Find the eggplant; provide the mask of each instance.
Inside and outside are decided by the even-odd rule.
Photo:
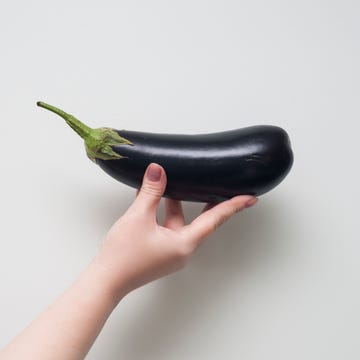
[[[141,186],[144,173],[148,165],[153,162],[160,164],[166,170],[167,180],[167,186],[163,197],[196,202],[220,202],[237,195],[248,195],[259,196],[271,190],[281,182],[289,172],[293,163],[293,154],[288,134],[285,130],[280,127],[271,125],[259,125],[215,133],[191,135],[179,134],[163,134],[105,128],[92,129],[71,115],[55,107],[39,101],[37,105],[59,115],[84,139],[86,151],[89,158],[97,164],[108,174],[117,180],[132,187],[137,188]]]

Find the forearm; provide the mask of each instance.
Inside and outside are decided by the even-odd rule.
[[[86,355],[113,309],[125,294],[122,290],[121,284],[117,284],[116,290],[108,278],[108,274],[94,260],[79,277],[73,285],[66,291],[19,335],[0,353],[0,360],[34,359],[41,360],[74,360],[83,359]]]
[[[211,232],[237,212],[256,203],[256,198],[244,195],[208,207],[194,220],[186,226],[180,202],[172,199],[166,199],[166,215],[163,227],[157,223],[157,208],[166,187],[166,176],[163,168],[153,163],[148,168],[138,195],[128,210],[113,226],[106,235],[101,249],[94,260],[73,285],[62,296],[22,332],[0,355],[0,360],[21,360],[25,359],[48,360],[78,360],[84,358],[110,314],[120,300],[130,291],[150,282],[181,269],[194,251]]]

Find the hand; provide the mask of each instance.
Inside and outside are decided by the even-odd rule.
[[[121,296],[128,292],[149,282],[181,269],[195,250],[203,241],[209,235],[234,214],[255,204],[257,199],[248,195],[237,196],[229,200],[216,204],[207,204],[201,214],[189,224],[185,225],[181,202],[170,199],[165,199],[166,214],[163,227],[157,223],[157,209],[161,198],[166,188],[166,175],[164,170],[160,165],[152,163],[147,169],[144,177],[142,186],[135,200],[122,217],[114,224],[105,237],[101,248],[96,257],[96,261],[105,270],[114,290],[122,292]]]
[[[157,208],[166,186],[166,175],[163,168],[156,164],[151,164],[146,171],[141,188],[135,200],[123,216],[114,224],[105,237],[101,248],[93,261],[70,288],[66,291],[1,352],[0,359],[21,359],[28,358],[42,360],[53,359],[51,360],[83,359],[101,330],[106,320],[123,296],[132,290],[146,283],[171,273],[182,268],[191,255],[207,236],[235,213],[256,203],[257,199],[251,196],[238,196],[218,204],[208,204],[201,215],[186,226],[180,201],[166,199],[166,216],[164,227],[158,224],[156,218]]]

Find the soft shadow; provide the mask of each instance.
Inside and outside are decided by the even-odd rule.
[[[265,199],[255,207],[235,216],[226,223],[199,248],[190,261],[187,268],[176,274],[167,277],[156,282],[151,297],[136,311],[136,320],[126,326],[126,341],[119,339],[119,333],[113,328],[111,333],[112,339],[107,342],[109,354],[115,359],[120,357],[126,359],[158,359],[167,358],[166,354],[170,354],[192,335],[194,330],[221,301],[223,294],[235,286],[240,286],[241,276],[253,270],[271,266],[286,253],[286,243],[278,243],[279,238],[286,238],[288,234],[284,234],[283,217],[280,219],[280,205]],[[203,205],[186,203],[184,209],[189,220],[197,216]],[[124,327],[124,323],[119,323],[119,327]]]

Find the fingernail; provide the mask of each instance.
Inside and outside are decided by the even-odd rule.
[[[246,208],[250,207],[254,205],[255,205],[258,200],[256,197],[254,197],[250,199],[245,205]]]
[[[154,164],[150,164],[150,165],[147,172],[147,179],[153,182],[156,182],[160,180],[161,176],[161,169],[158,165]]]

